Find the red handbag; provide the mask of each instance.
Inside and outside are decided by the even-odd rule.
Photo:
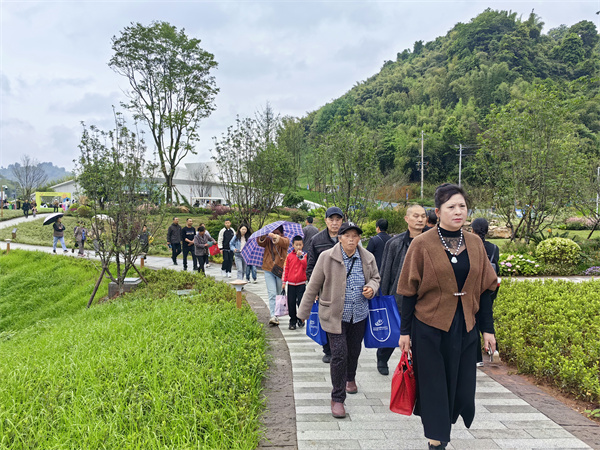
[[[210,256],[214,256],[220,254],[221,252],[218,246],[219,245],[214,244],[208,248]]]
[[[399,363],[392,377],[392,384],[390,404],[390,410],[396,413],[410,416],[413,412],[416,400],[416,381],[412,364],[412,361],[409,361],[407,352],[403,352]]]

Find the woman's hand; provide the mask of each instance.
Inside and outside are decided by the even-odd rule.
[[[370,299],[374,296],[374,292],[372,288],[364,285],[362,293],[365,298]]]
[[[484,346],[485,350],[489,352],[491,348],[492,353],[496,351],[496,342],[495,335],[490,333],[483,332]]]
[[[406,352],[410,352],[410,335],[401,335],[400,338],[399,343],[399,347],[402,353]]]

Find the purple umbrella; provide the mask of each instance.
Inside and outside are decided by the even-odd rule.
[[[300,224],[294,222],[282,221],[278,221],[267,225],[252,234],[245,245],[242,251],[242,256],[248,265],[262,266],[263,261],[264,249],[257,244],[257,239],[258,237],[267,235],[283,225],[284,235],[285,237],[289,238],[290,242],[288,253],[292,250],[292,238],[298,235],[304,237],[302,229]]]

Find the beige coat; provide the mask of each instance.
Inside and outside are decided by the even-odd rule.
[[[327,332],[335,334],[341,334],[346,285],[347,270],[343,262],[341,244],[339,243],[332,248],[321,253],[311,276],[297,313],[298,318],[305,320],[310,316],[311,309],[317,295],[319,295],[319,317],[322,329]],[[374,256],[359,245],[357,249],[361,257],[363,274],[365,279],[365,285],[372,288],[375,294],[379,290],[380,277]]]

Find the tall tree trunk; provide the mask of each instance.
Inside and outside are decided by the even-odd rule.
[[[103,268],[99,277],[97,281],[94,289],[88,302],[87,307],[88,308],[90,307],[93,301],[98,289],[100,284],[103,279],[104,274],[106,269],[104,268]]]

